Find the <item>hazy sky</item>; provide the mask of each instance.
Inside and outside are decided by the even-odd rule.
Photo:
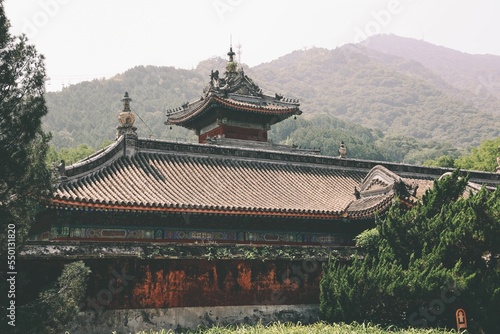
[[[47,71],[51,80],[47,90],[56,90],[66,85],[96,78],[109,77],[138,65],[174,66],[181,68],[193,68],[200,61],[213,56],[226,56],[232,34],[233,46],[241,44],[241,61],[251,66],[270,61],[295,50],[314,46],[332,49],[347,43],[354,43],[376,33],[388,33],[420,39],[469,53],[500,55],[500,43],[498,37],[500,30],[500,0],[375,0],[371,1],[345,0],[141,0],[4,0],[4,6],[14,34],[26,33],[31,41],[46,58]]]

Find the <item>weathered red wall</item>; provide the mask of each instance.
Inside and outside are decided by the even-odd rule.
[[[133,290],[133,308],[154,307],[215,306],[245,305],[254,304],[303,304],[319,302],[319,291],[320,267],[311,273],[302,272],[303,279],[292,272],[291,262],[233,261],[165,261],[158,263],[150,263],[141,268],[145,276],[137,282]],[[295,267],[301,267],[301,263],[295,263]]]
[[[87,295],[82,307],[86,309],[158,308],[202,306],[263,305],[298,304],[319,304],[319,283],[321,276],[321,264],[314,261],[297,261],[275,260],[271,261],[251,260],[151,260],[121,259],[103,259],[101,260],[85,260],[86,265],[90,267],[92,271],[88,284]],[[31,261],[23,270],[28,276],[40,278],[39,273],[51,268],[52,276],[57,277],[65,262],[59,261]],[[27,285],[34,291],[35,285],[43,285],[47,283],[37,279]]]

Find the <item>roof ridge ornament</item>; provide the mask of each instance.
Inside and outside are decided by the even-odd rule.
[[[233,51],[232,47],[232,43],[231,43],[229,52],[227,54],[229,58],[229,59],[226,65],[226,69],[227,73],[231,73],[236,72],[237,68],[237,62],[234,61],[234,57],[236,53],[234,52]]]
[[[134,125],[135,120],[135,116],[132,112],[130,108],[130,102],[133,100],[129,96],[128,92],[125,92],[124,96],[121,100],[124,106],[122,112],[120,112],[118,116],[118,120],[120,124],[117,128],[116,140],[123,135],[130,135],[137,138],[136,132],[137,128]]]
[[[344,159],[347,157],[347,149],[345,144],[342,140],[340,146],[338,150],[339,156],[339,158]]]
[[[130,103],[132,100],[129,96],[128,92],[125,92],[124,97],[120,100],[124,103],[124,107],[123,111],[126,112],[131,112],[130,107]]]

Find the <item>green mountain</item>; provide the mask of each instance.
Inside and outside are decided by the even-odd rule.
[[[369,49],[406,59],[413,60],[421,64],[438,75],[446,82],[456,88],[462,93],[466,93],[470,97],[484,102],[489,101],[496,105],[496,108],[490,111],[496,112],[500,112],[499,106],[500,98],[500,57],[493,55],[474,55],[465,53],[429,43],[424,41],[390,35],[377,35],[371,37],[362,43]]]
[[[500,136],[500,122],[492,110],[494,103],[486,103],[464,84],[460,86],[431,66],[417,59],[420,40],[412,44],[418,50],[398,55],[391,46],[385,53],[381,44],[345,45],[334,50],[316,48],[296,51],[270,62],[249,68],[243,64],[245,71],[268,95],[278,92],[288,97],[299,98],[304,115],[295,122],[291,121],[277,127],[270,136],[276,141],[298,144],[309,147],[321,147],[324,153],[335,154],[340,140],[345,140],[353,157],[412,162],[419,162],[452,152],[456,148],[461,149],[477,145],[482,141]],[[114,139],[118,113],[122,106],[120,100],[126,90],[133,99],[132,108],[137,116],[136,125],[140,136],[167,139],[189,140],[195,138],[193,133],[175,127],[171,129],[164,125],[166,110],[179,106],[185,102],[198,98],[209,79],[210,69],[223,71],[225,60],[216,57],[200,62],[196,69],[186,70],[169,67],[138,66],[109,79],[81,83],[64,88],[61,92],[46,93],[49,114],[43,124],[53,135],[53,144],[57,147],[73,147],[84,143],[98,148],[103,141]],[[435,58],[447,57],[448,51],[436,46],[433,50]],[[395,36],[382,36],[393,40],[395,45],[406,40]],[[462,80],[469,80],[470,74],[457,68],[457,73],[463,73]]]
[[[476,145],[482,140],[499,136],[500,120],[489,111],[481,108],[469,100],[460,96],[457,89],[447,83],[437,74],[416,61],[383,54],[360,45],[346,45],[335,50],[315,49],[296,51],[269,63],[263,64],[251,69],[252,75],[257,82],[266,82],[272,89],[301,98],[303,109],[310,114],[329,114],[350,122],[381,130],[387,134],[402,134],[419,139],[431,139],[452,143],[459,148]]]

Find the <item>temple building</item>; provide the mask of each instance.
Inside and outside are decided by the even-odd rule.
[[[269,143],[267,134],[273,124],[302,113],[299,101],[276,94],[266,96],[233,60],[234,53],[230,50],[225,74],[212,71],[208,84],[199,99],[168,111],[166,126],[178,125],[196,131],[200,143],[182,143],[142,138],[138,135],[130,105],[133,101],[127,92],[122,100],[123,108],[118,117],[117,138],[114,143],[79,162],[59,169],[59,180],[52,197],[43,201],[44,210],[39,214],[30,234],[30,240],[21,255],[25,272],[37,273],[37,283],[31,289],[57,278],[64,264],[82,258],[92,271],[82,315],[70,333],[95,332],[107,324],[114,330],[126,332],[148,328],[174,328],[216,323],[267,320],[300,320],[304,322],[317,320],[322,263],[332,256],[348,258],[352,254],[353,238],[365,229],[374,227],[376,215],[382,215],[395,200],[411,206],[433,185],[433,181],[452,170],[349,158],[345,143],[340,144],[339,157],[321,156],[319,152]],[[473,189],[482,186],[497,187],[500,183],[500,173],[470,172],[470,185]]]
[[[229,59],[224,77],[220,77],[219,71],[212,71],[210,81],[199,100],[191,103],[186,103],[180,107],[167,112],[168,120],[165,124],[182,126],[186,128],[195,130],[199,138],[199,143],[205,143],[222,138],[260,142],[268,142],[267,133],[272,125],[292,116],[301,114],[298,100],[285,98],[278,94],[271,96],[265,95],[262,91],[244,72],[242,68],[237,69],[237,64],[233,58],[235,53],[231,49],[228,53]]]

